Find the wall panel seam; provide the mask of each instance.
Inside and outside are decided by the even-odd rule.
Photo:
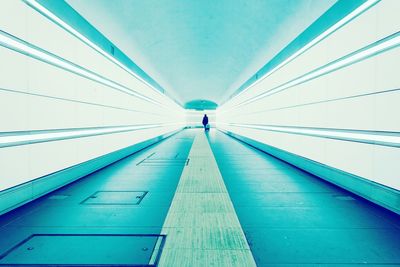
[[[47,98],[53,99],[70,102],[95,106],[103,107],[108,108],[121,110],[133,112],[138,113],[143,113],[155,115],[159,116],[163,116],[160,114],[146,111],[142,111],[133,109],[130,109],[108,105],[101,104],[97,103],[82,101],[71,99],[46,95],[39,94],[35,93],[25,92],[17,90],[2,88],[0,88],[0,91],[2,91],[19,94],[23,94],[31,96]]]
[[[400,91],[400,88],[394,88],[396,89],[391,89],[375,92],[363,94],[361,94],[349,96],[337,98],[324,100],[321,101],[311,102],[300,104],[290,106],[286,106],[282,107],[263,110],[255,112],[243,113],[236,115],[236,117],[247,116],[245,115],[250,115],[267,112],[280,110],[289,109],[300,107],[313,105],[326,103],[338,101],[342,100],[353,99],[369,96],[377,95],[380,94],[391,93],[395,92]]]

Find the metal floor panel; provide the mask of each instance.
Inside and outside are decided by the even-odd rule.
[[[306,173],[278,159],[249,146],[220,132],[214,131],[209,134],[209,140],[215,157],[239,219],[258,266],[266,267],[295,266],[400,266],[400,216],[367,201],[312,175]]]
[[[146,191],[98,191],[93,194],[88,197],[88,198],[81,202],[81,204],[88,205],[139,205],[142,200],[148,192]]]
[[[161,250],[155,246],[160,246],[164,242],[159,242],[159,238],[164,238],[164,236],[156,235],[108,235],[100,234],[94,235],[90,234],[78,235],[62,234],[64,235],[50,234],[36,234],[29,237],[10,249],[0,257],[0,266],[28,265],[47,266],[61,265],[68,266],[83,266],[87,265],[92,266],[108,266],[112,265],[127,266],[154,266],[159,255],[153,256],[153,253],[157,253]]]

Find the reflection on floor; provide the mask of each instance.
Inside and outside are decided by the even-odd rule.
[[[220,132],[213,131],[210,135],[211,146],[240,221],[258,266],[352,266],[356,265],[385,266],[400,266],[400,217],[370,203],[281,161],[244,144]]]
[[[196,134],[202,132],[198,130],[185,130],[157,144],[137,153],[33,202],[0,217],[0,265],[27,264],[41,266],[66,266],[72,264],[97,266],[115,264],[122,266],[151,266],[157,263],[163,247],[168,249],[170,233],[162,231],[169,210],[176,191],[176,196],[179,206],[192,212],[205,212],[207,207],[198,203],[188,203],[178,186],[179,180],[194,182],[188,188],[199,189],[210,181],[206,171],[204,180],[184,178],[189,152]],[[225,188],[225,200],[232,200],[229,213],[235,211],[257,265],[262,266],[351,266],[358,265],[381,266],[400,266],[400,217],[387,211],[281,161],[212,129],[208,135],[211,147],[222,176],[215,183],[225,182],[219,188]],[[215,234],[201,236],[201,242],[220,239]],[[212,169],[212,162],[203,160],[204,168]],[[195,265],[196,257],[194,252],[187,260]],[[214,206],[221,211],[228,206]],[[201,159],[201,153],[190,157]],[[178,213],[173,204],[170,211]],[[207,266],[216,262],[208,259]],[[204,223],[194,220],[193,224]],[[208,227],[213,228],[211,219]]]
[[[193,141],[194,131],[182,131],[164,141],[117,162],[82,179],[3,216],[0,219],[0,265],[21,264],[38,264],[43,267],[47,264],[87,264],[102,265],[118,264],[122,266],[145,265],[157,262],[157,248],[163,245],[165,240],[160,234],[163,224]]]

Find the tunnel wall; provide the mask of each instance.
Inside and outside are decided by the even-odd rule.
[[[399,147],[400,127],[399,111],[400,95],[400,77],[397,66],[400,61],[399,36],[400,22],[398,18],[399,0],[380,1],[309,48],[273,69],[255,83],[221,106],[217,111],[218,128],[242,140],[282,158],[284,152],[291,157],[291,162],[301,168],[311,171],[322,168],[341,171],[340,175],[336,172],[314,172],[348,189],[389,208],[400,210],[400,178],[400,151]],[[370,190],[373,186],[391,194],[391,200],[377,200],[377,190]],[[357,177],[364,183],[365,188],[358,183],[347,183],[346,179],[353,179]]]
[[[197,110],[186,110],[186,127],[194,128],[199,127],[203,127],[202,122],[202,120],[204,116],[204,114],[207,114],[209,121],[210,127],[215,127],[216,125],[216,117],[215,110],[205,110],[201,111]]]
[[[0,108],[1,112],[0,135],[0,214],[10,208],[40,196],[80,177],[89,170],[94,171],[93,159],[99,168],[141,148],[157,141],[182,128],[185,120],[183,109],[163,94],[153,88],[147,83],[113,58],[111,53],[98,49],[90,43],[66,30],[65,25],[56,23],[23,1],[6,0],[1,2],[0,17]],[[56,177],[61,171],[62,178]],[[103,157],[111,153],[113,157]],[[50,175],[51,180],[43,180]],[[85,167],[86,162],[93,164]]]

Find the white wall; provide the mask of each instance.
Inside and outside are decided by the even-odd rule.
[[[400,1],[394,0],[383,0],[290,62],[247,90],[232,99],[217,110],[218,127],[272,146],[367,179],[394,189],[400,189],[400,149],[394,145],[375,144],[300,134],[304,126],[309,130],[327,129],[335,134],[342,134],[352,137],[352,130],[359,130],[358,134],[375,134],[372,138],[388,138],[388,134],[381,131],[395,132],[394,143],[399,144],[400,120],[400,77],[399,73],[400,51],[399,46],[352,63],[346,66],[299,84],[293,82],[291,87],[285,88],[286,83],[304,75],[314,75],[322,66],[339,59],[341,63],[350,58],[341,58],[369,45],[375,49],[380,43],[374,43],[399,31],[400,27],[399,13]],[[399,34],[397,34],[393,40],[399,44]],[[267,95],[268,90],[275,90],[276,93]],[[297,134],[287,132],[288,129],[297,131]],[[253,97],[266,93],[257,100]]]
[[[109,134],[47,142],[4,147],[0,147],[0,191],[32,180],[117,150],[184,127],[184,110],[168,98],[148,86],[67,31],[27,5],[22,1],[6,0],[1,2],[0,15],[0,30],[21,39],[18,43],[27,42],[57,56],[80,66],[84,70],[93,72],[96,77],[104,77],[112,81],[110,85],[106,85],[27,55],[0,45],[0,112],[1,116],[0,131],[0,142],[8,142],[4,133],[16,137],[22,131],[87,128],[94,127],[137,126],[151,124],[153,128]],[[117,83],[144,96],[139,97],[116,90],[112,85]],[[8,35],[0,33],[3,42]],[[28,139],[31,133],[21,133]]]

